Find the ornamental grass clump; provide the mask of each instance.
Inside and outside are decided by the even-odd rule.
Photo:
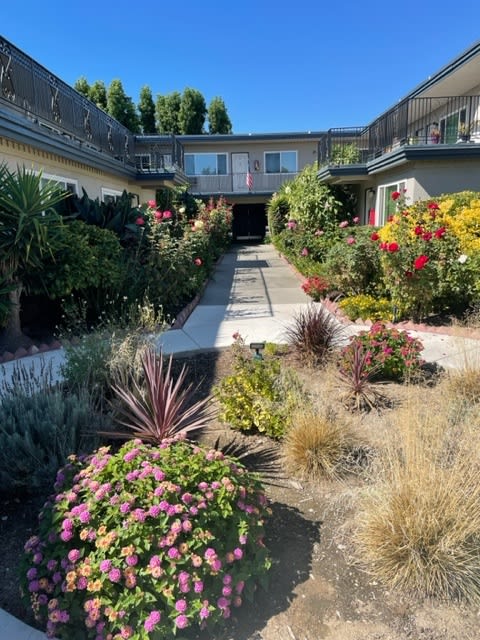
[[[27,541],[21,568],[23,597],[32,608],[38,622],[46,626],[48,636],[62,640],[119,638],[169,640],[183,629],[211,629],[231,616],[234,608],[240,607],[245,598],[251,600],[258,582],[263,582],[270,563],[264,541],[264,521],[269,512],[264,492],[258,480],[233,459],[224,457],[219,451],[204,449],[181,440],[164,441],[160,446],[152,446],[135,439],[125,444],[114,454],[104,447],[85,459],[75,458],[57,475],[56,494],[46,504],[39,519],[39,533]]]
[[[395,426],[398,439],[379,457],[379,475],[376,482],[367,491],[360,503],[355,539],[358,561],[374,579],[380,581],[389,589],[395,588],[422,597],[437,597],[466,600],[479,605],[480,599],[480,507],[478,410],[475,421],[471,412],[457,411],[447,416],[448,404],[442,405],[441,396],[432,404],[424,407],[417,397],[403,413]]]
[[[349,461],[358,441],[349,425],[332,414],[321,414],[312,410],[299,411],[292,417],[292,425],[286,435],[284,443],[284,454],[287,468],[292,472],[304,478],[313,479],[325,478],[334,479],[346,472],[349,467]]]
[[[394,380],[399,381],[410,380],[419,374],[423,363],[419,353],[424,349],[421,341],[411,336],[406,332],[392,327],[388,327],[382,322],[377,322],[371,326],[370,331],[362,331],[350,339],[350,343],[342,349],[339,366],[340,370],[350,370],[353,357],[352,353],[359,344],[365,356],[363,369],[365,374],[369,374],[372,380]]]

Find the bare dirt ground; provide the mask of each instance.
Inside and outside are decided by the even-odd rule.
[[[355,562],[351,534],[357,499],[368,481],[368,475],[353,474],[339,481],[308,482],[285,474],[280,458],[264,476],[272,511],[271,518],[267,525],[267,542],[273,561],[268,592],[259,589],[254,604],[244,604],[226,629],[208,637],[220,640],[410,640],[474,640],[480,637],[480,612],[478,608],[457,603],[424,600],[390,591],[370,578]],[[0,607],[32,624],[32,619],[22,606],[18,597],[17,567],[23,544],[35,529],[37,511],[43,499],[0,498],[0,541],[2,552],[0,567]],[[228,446],[247,455],[242,460],[249,466],[280,451],[279,445],[259,436],[242,436],[216,423],[205,436],[206,442]],[[231,359],[228,351],[214,354],[201,354],[189,360],[192,379],[202,379],[200,394],[208,393],[212,384],[230,371]],[[297,361],[293,363],[313,394],[321,394],[323,387],[322,374],[302,367]],[[388,410],[381,415],[369,414],[365,419],[365,429],[375,433],[374,438],[382,439],[382,429],[388,429]],[[388,392],[400,400],[405,390],[398,385],[392,385]]]

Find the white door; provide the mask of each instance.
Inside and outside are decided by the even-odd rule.
[[[247,178],[249,158],[249,153],[232,153],[232,192],[248,192],[249,188],[247,184]]]

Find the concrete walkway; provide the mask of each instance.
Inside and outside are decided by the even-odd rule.
[[[154,338],[156,345],[163,348],[164,353],[185,353],[227,347],[233,343],[233,334],[237,332],[248,342],[268,341],[280,343],[286,341],[285,331],[295,314],[310,303],[310,299],[302,292],[300,279],[287,263],[280,257],[272,245],[234,246],[219,263],[198,304],[181,329],[170,330]],[[435,362],[446,368],[462,366],[467,360],[470,365],[480,366],[480,341],[426,332],[408,331],[412,335],[421,339],[425,346],[423,357],[429,362]],[[10,380],[15,368],[19,366],[31,367],[38,372],[43,364],[51,365],[54,376],[59,380],[61,366],[64,361],[64,350],[59,350],[24,358],[0,366],[0,374]],[[0,640],[41,640],[45,635],[27,626],[0,609]],[[368,327],[353,325],[346,328],[346,334],[350,335]]]

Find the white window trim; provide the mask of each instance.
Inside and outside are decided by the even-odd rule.
[[[35,172],[37,176],[41,174],[42,179],[53,182],[58,183],[62,183],[63,188],[66,189],[67,183],[73,185],[75,189],[75,193],[77,196],[79,192],[78,185],[78,180],[71,178],[47,173],[43,172]]]
[[[387,190],[393,187],[393,191],[399,191],[401,194],[403,190],[407,188],[407,182],[405,179],[398,181],[379,185],[378,190],[378,199],[376,205],[376,226],[380,227],[385,225],[387,220],[386,207],[386,199],[385,199]]]
[[[101,198],[104,203],[106,197],[111,197],[115,198],[123,196],[122,195],[123,191],[116,190],[102,187],[101,190]]]
[[[298,173],[298,151],[290,149],[283,149],[281,150],[270,150],[264,151],[264,161],[265,173],[267,173],[266,169],[267,165],[266,160],[266,154],[278,154],[287,153],[295,153],[295,171],[286,173],[288,174]],[[272,173],[268,172],[269,175],[285,175],[284,172]],[[281,165],[281,160],[280,163]]]
[[[226,152],[220,152],[213,151],[209,152],[189,152],[184,154],[185,158],[185,168],[186,166],[186,156],[198,156],[213,155],[217,156],[222,155],[226,157],[226,174],[213,174],[216,175],[229,175],[229,154]],[[205,177],[209,177],[204,174],[185,174],[187,175],[191,175],[200,177],[204,176]],[[217,162],[217,169],[218,167],[218,160]]]

